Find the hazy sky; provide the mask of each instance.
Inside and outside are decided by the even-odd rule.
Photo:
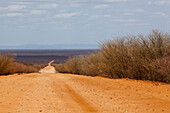
[[[41,44],[49,45],[52,44],[95,44],[102,41],[106,39],[110,39],[114,37],[121,36],[129,34],[145,34],[151,32],[152,29],[158,29],[165,32],[170,32],[170,0],[0,0],[0,45],[13,45]]]

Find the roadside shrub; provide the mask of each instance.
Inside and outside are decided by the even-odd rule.
[[[13,62],[13,57],[8,55],[8,54],[4,55],[0,55],[0,74],[4,74],[8,73],[8,70],[7,70],[11,65]]]
[[[102,61],[101,53],[99,51],[98,53],[92,54],[88,56],[78,56],[71,58],[64,64],[59,64],[55,66],[57,71],[59,72],[66,73],[79,74],[91,76],[97,76],[101,75],[102,71],[101,68],[102,70],[102,66],[103,66],[101,61]]]
[[[130,35],[122,37],[118,37],[117,39],[109,40],[105,41],[100,44],[100,48],[101,48],[99,52],[92,54],[88,56],[80,56],[74,57],[70,59],[64,64],[63,64],[65,72],[76,74],[83,74],[91,76],[104,76],[112,78],[128,78],[140,80],[149,80],[154,81],[169,82],[170,84],[170,71],[169,73],[170,67],[169,63],[170,59],[170,35],[167,33],[163,33],[153,29],[152,33],[146,36],[140,35],[136,36],[132,36]]]
[[[17,73],[26,73],[37,72],[37,69],[31,66],[25,65],[21,63],[14,62],[13,59],[14,56],[13,56],[9,54],[2,54],[4,55],[0,55],[0,75],[5,75]]]
[[[81,74],[81,70],[82,72],[81,68],[83,61],[84,57],[80,56],[75,56],[77,57],[69,58],[68,60],[65,64],[65,68],[67,72],[74,74]]]
[[[159,77],[159,79],[165,82],[170,83],[170,56],[168,56],[166,57],[160,58],[155,60],[152,64],[153,68],[154,67],[158,74],[157,77]]]
[[[67,73],[67,71],[65,67],[65,64],[55,64],[54,66],[57,72],[63,73]]]
[[[80,70],[80,74],[91,76],[97,76],[101,75],[102,71],[101,69],[102,65],[102,61],[101,63],[102,59],[101,61],[102,57],[100,55],[102,54],[99,53],[94,53],[96,54],[92,54],[88,56],[81,58]]]
[[[158,71],[151,63],[155,61],[157,59],[167,56],[169,56],[170,39],[170,35],[161,33],[157,31],[153,31],[153,33],[146,36],[138,35],[140,36],[128,36],[114,40],[110,40],[105,42],[101,44],[101,51],[104,57],[104,61],[106,65],[108,71],[104,73],[107,75],[111,75],[112,78],[131,78],[141,80],[163,81],[165,81]]]

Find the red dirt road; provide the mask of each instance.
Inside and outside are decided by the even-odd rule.
[[[0,77],[0,113],[54,113],[86,113],[90,112],[107,113],[170,113],[170,85],[166,84],[162,84],[154,82],[144,81],[131,80],[127,79],[111,79],[99,77],[92,77],[75,75],[67,74],[45,74],[32,73],[34,74],[13,75]]]

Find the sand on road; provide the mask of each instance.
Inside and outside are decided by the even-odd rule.
[[[59,73],[55,74],[39,73],[33,73],[31,74],[14,75],[6,76],[0,76],[0,113],[54,113],[86,113],[90,112],[107,113],[170,113],[170,85],[166,84],[146,81],[141,81],[125,79],[111,79],[99,77],[92,77]]]

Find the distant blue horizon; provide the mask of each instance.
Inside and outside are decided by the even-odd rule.
[[[39,49],[37,50],[42,49],[99,49],[99,45],[95,44],[58,44],[56,45],[27,45],[13,46],[0,46],[0,50],[4,50],[19,49]]]

